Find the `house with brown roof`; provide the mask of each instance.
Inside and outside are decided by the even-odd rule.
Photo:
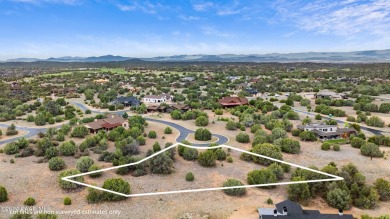
[[[218,101],[222,106],[227,107],[231,107],[244,105],[248,105],[248,99],[244,97],[224,97],[218,100]]]
[[[96,119],[95,121],[88,123],[85,124],[85,128],[86,126],[90,131],[92,133],[96,133],[101,130],[107,131],[107,132],[121,126],[127,129],[128,127],[129,129],[129,124],[127,119],[121,117],[116,115],[110,114],[104,119]]]

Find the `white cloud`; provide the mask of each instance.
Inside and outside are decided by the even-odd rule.
[[[191,21],[200,20],[201,18],[197,16],[183,15],[179,15],[178,17],[183,20],[187,21]]]
[[[140,1],[134,1],[134,2],[128,5],[118,4],[117,6],[120,10],[125,11],[141,11],[148,14],[157,14],[159,11],[171,9],[169,6],[164,5],[160,3],[154,3],[156,4],[151,3],[148,1],[144,1],[138,2]]]
[[[225,37],[232,37],[235,35],[225,32],[221,32],[223,31],[218,30],[214,27],[210,26],[203,26],[201,27],[203,34],[212,36]]]
[[[192,5],[193,9],[197,11],[205,11],[209,9],[210,8],[214,7],[214,3],[212,2],[202,2],[204,3],[200,3],[194,4]]]

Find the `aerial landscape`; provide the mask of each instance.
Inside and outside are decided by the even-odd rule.
[[[318,219],[390,219],[390,2],[386,0],[294,1],[176,1],[0,0],[0,92],[0,219],[124,218],[229,219]]]

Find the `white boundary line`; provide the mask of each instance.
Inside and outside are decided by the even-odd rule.
[[[263,187],[267,186],[288,185],[292,184],[311,183],[317,182],[336,181],[344,180],[344,178],[317,170],[316,170],[299,165],[258,154],[226,145],[222,145],[210,147],[198,147],[184,144],[180,143],[176,143],[172,145],[137,162],[133,163],[116,166],[94,171],[78,174],[61,178],[61,180],[67,181],[73,183],[95,189],[107,192],[126,197],[136,197],[158,195],[174,194],[183,193],[195,192],[210,191],[240,188]],[[300,181],[282,182],[266,184],[246,185],[241,186],[223,187],[212,188],[198,189],[182,190],[162,192],[147,193],[135,194],[125,194],[109,190],[103,188],[72,180],[73,177],[83,176],[95,173],[107,171],[129,166],[137,165],[170,149],[179,145],[181,145],[190,148],[205,150],[211,149],[226,148],[236,150],[238,151],[274,161],[285,164],[302,169],[310,171],[331,177],[331,178],[326,179],[310,180]]]

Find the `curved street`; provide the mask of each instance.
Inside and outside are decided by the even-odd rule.
[[[185,127],[175,123],[163,120],[156,119],[145,117],[144,118],[148,121],[155,122],[167,125],[172,127],[178,130],[179,131],[179,135],[176,140],[177,142],[181,142],[187,138],[189,134],[194,133],[195,131],[185,128]],[[28,132],[25,135],[12,138],[4,140],[0,140],[0,145],[4,145],[8,143],[12,142],[23,137],[28,138],[32,137],[36,135],[40,132],[45,132],[47,128],[40,128],[24,127],[16,126],[17,131],[18,130],[23,130]],[[226,137],[222,135],[217,134],[213,134],[214,137],[218,138],[217,144],[222,145],[220,144],[224,144],[230,140]],[[84,104],[74,102],[70,102],[70,104],[73,104],[80,108],[80,109],[84,111],[88,109]],[[191,143],[193,146],[206,147],[210,144],[208,143],[202,144],[198,143]],[[124,110],[120,111],[118,111],[108,112],[115,114],[120,115],[129,110]],[[93,110],[91,110],[91,112],[96,113],[102,113],[101,111]],[[4,124],[0,124],[1,127],[7,128],[9,126]],[[61,125],[59,126],[55,126],[57,127],[61,127]]]
[[[177,142],[181,142],[187,138],[189,134],[194,133],[194,131],[186,128],[176,123],[163,120],[156,119],[150,118],[143,116],[148,121],[156,122],[170,126],[178,130],[179,131],[179,135],[176,140]],[[26,135],[11,138],[3,140],[0,140],[0,146],[14,141],[23,137],[28,138],[32,137],[36,135],[40,132],[45,132],[47,128],[40,128],[26,127],[16,126],[16,129],[19,130],[27,131]],[[74,102],[69,102],[69,104],[72,104],[84,111],[88,109],[93,113],[99,114],[104,112],[98,110],[90,109],[82,103]],[[372,133],[376,135],[380,135],[384,133],[389,133],[389,132],[376,129],[364,126],[361,126],[361,129]],[[221,145],[229,141],[227,137],[217,134],[213,134],[214,137],[218,138],[217,144]],[[307,115],[314,116],[317,114],[315,113],[300,110],[295,108],[291,108],[296,112]],[[118,115],[122,115],[129,110],[120,110],[122,111],[117,111],[107,112]],[[204,147],[209,145],[209,143],[202,144],[196,143],[191,144],[194,146]],[[342,125],[346,122],[344,121],[332,118]],[[6,124],[0,124],[0,127],[6,128],[10,125]],[[322,117],[329,118],[328,116],[324,116]],[[62,127],[60,125],[55,127]]]

